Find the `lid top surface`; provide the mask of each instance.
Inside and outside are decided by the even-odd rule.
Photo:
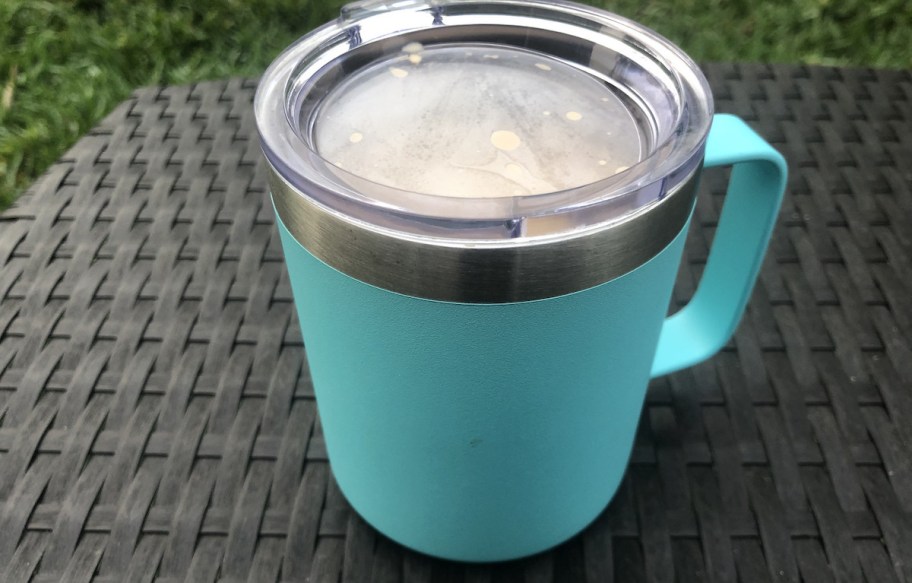
[[[540,53],[489,44],[442,44],[426,47],[412,41],[401,50],[363,68],[336,86],[316,109],[312,128],[315,150],[331,164],[373,182],[411,192],[464,198],[507,197],[562,191],[598,181],[618,173],[639,162],[645,145],[644,134],[628,107],[635,107],[618,88],[561,60]]]

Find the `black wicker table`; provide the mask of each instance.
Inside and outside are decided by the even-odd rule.
[[[468,565],[439,561],[411,552],[377,534],[351,511],[332,480],[261,164],[251,107],[256,81],[242,80],[139,90],[69,151],[0,220],[0,581],[142,582],[216,581],[727,582],[774,581],[912,583],[912,73],[719,63],[706,66],[720,111],[740,114],[788,157],[791,170],[786,202],[748,312],[733,341],[713,360],[651,384],[628,474],[610,508],[581,535],[545,554],[504,564]],[[706,175],[674,301],[685,302],[701,270],[722,201],[723,175]]]

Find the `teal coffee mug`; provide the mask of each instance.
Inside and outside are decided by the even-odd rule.
[[[715,115],[707,81],[690,57],[653,31],[615,15],[573,3],[536,0],[459,0],[428,2],[402,0],[348,4],[338,19],[304,36],[276,59],[261,81],[255,104],[257,126],[268,167],[271,193],[333,473],[348,502],[370,525],[397,542],[430,555],[466,561],[499,561],[537,553],[572,537],[604,511],[625,473],[649,379],[708,359],[728,341],[744,310],[764,255],[783,194],[786,166],[781,155],[735,116]],[[731,166],[730,184],[706,267],[691,303],[666,318],[702,168]]]

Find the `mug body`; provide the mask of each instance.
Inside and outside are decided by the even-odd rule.
[[[346,6],[339,19],[303,37],[274,61],[258,87],[255,110],[277,220],[333,473],[350,504],[372,525],[395,541],[431,555],[467,561],[505,560],[543,551],[580,531],[602,511],[618,487],[628,460],[692,210],[712,115],[712,101],[706,80],[684,52],[646,28],[609,13],[564,1],[469,0],[385,2],[366,0]]]
[[[277,219],[333,473],[348,502],[375,528],[399,543],[431,555],[464,561],[492,561],[516,558],[547,549],[578,533],[604,509],[621,481],[629,457],[650,374],[654,353],[683,249],[686,225],[660,253],[626,274],[586,290],[540,300],[494,304],[449,302],[409,296],[372,286],[340,272],[311,255]]]

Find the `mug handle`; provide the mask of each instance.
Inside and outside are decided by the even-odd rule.
[[[650,375],[655,377],[682,369],[709,358],[721,349],[733,334],[742,315],[758,274],[782,200],[788,168],[782,155],[758,135],[741,119],[732,115],[716,114],[707,140],[704,167],[732,166],[732,173],[716,233],[704,272],[693,297],[687,305],[664,321]]]

